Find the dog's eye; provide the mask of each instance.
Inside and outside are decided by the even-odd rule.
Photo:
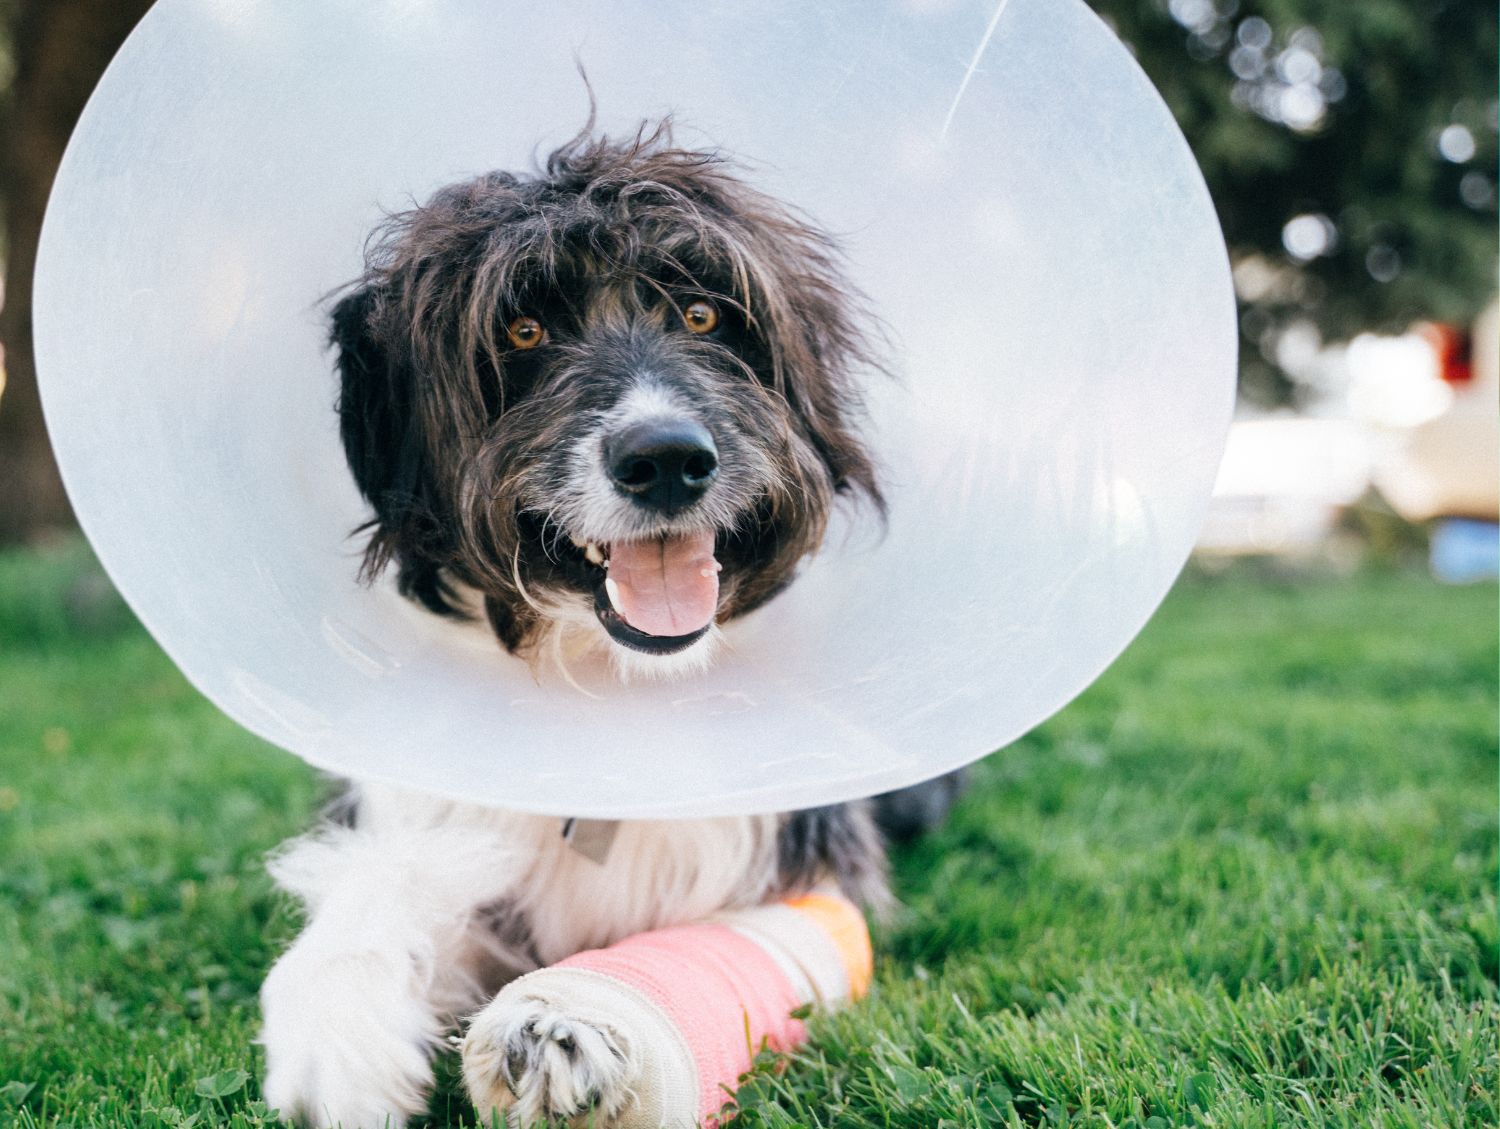
[[[529,316],[520,316],[511,321],[507,328],[508,339],[516,349],[527,350],[544,343],[547,339],[547,332],[538,320]]]
[[[704,300],[698,300],[689,304],[683,311],[684,322],[689,330],[696,334],[706,334],[711,332],[719,325],[719,313],[713,304]]]

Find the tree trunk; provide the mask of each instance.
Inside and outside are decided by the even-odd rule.
[[[109,59],[149,5],[149,0],[22,0],[11,9],[10,41],[17,67],[0,122],[0,194],[5,216],[5,282],[0,317],[5,383],[0,399],[0,545],[34,541],[73,526],[72,512],[61,485],[43,422],[32,347],[31,288],[40,226],[51,183],[74,123]]]

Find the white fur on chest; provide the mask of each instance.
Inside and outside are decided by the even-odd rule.
[[[702,820],[622,822],[603,862],[595,862],[565,843],[557,820],[528,817],[528,831],[536,845],[534,864],[517,891],[517,904],[531,928],[533,942],[543,963],[551,963],[579,950],[600,947],[641,931],[700,919],[727,907],[752,904],[763,899],[775,878],[775,816]]]
[[[341,884],[380,880],[377,874],[360,875],[363,858],[382,855],[382,844],[402,853],[407,871],[440,875],[443,888],[472,891],[472,909],[494,908],[503,932],[508,922],[524,929],[530,956],[546,965],[585,949],[600,947],[645,930],[700,919],[725,908],[754,904],[766,898],[776,879],[776,815],[695,820],[622,821],[601,863],[586,856],[563,839],[563,820],[467,805],[377,784],[358,785],[356,828],[345,837],[363,847],[348,854],[351,869],[330,868],[324,880]],[[295,890],[313,905],[320,891]],[[371,890],[371,896],[392,897],[396,892]],[[464,842],[463,850],[452,849],[456,836]],[[421,857],[428,843],[431,857]]]

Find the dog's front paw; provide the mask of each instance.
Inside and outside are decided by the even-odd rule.
[[[268,1062],[263,1091],[266,1101],[284,1120],[315,1129],[402,1129],[410,1115],[426,1107],[425,1093],[430,1080],[429,1049],[434,1039],[428,1026],[434,1022],[419,1000],[404,991],[404,970],[367,956],[320,960],[294,946],[274,967],[262,990],[264,1024],[261,1038]]]
[[[482,1124],[488,1124],[495,1111],[508,1113],[512,1124],[528,1125],[537,1120],[560,1118],[601,1128],[615,1121],[631,1102],[633,1074],[629,1045],[623,1033],[594,1017],[586,1019],[534,995],[500,996],[474,1018],[463,1040],[463,1075]]]

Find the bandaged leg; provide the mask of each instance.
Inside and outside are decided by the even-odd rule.
[[[495,1110],[510,1110],[525,1125],[530,1119],[559,1117],[625,1129],[690,1126],[713,1121],[761,1045],[787,1050],[804,1039],[803,1024],[791,1014],[808,1004],[832,1009],[865,993],[871,975],[871,948],[864,918],[853,904],[835,894],[815,893],[791,901],[721,915],[707,922],[638,934],[608,948],[584,952],[513,981],[473,1019],[463,1043],[464,1076],[483,1124]]]

